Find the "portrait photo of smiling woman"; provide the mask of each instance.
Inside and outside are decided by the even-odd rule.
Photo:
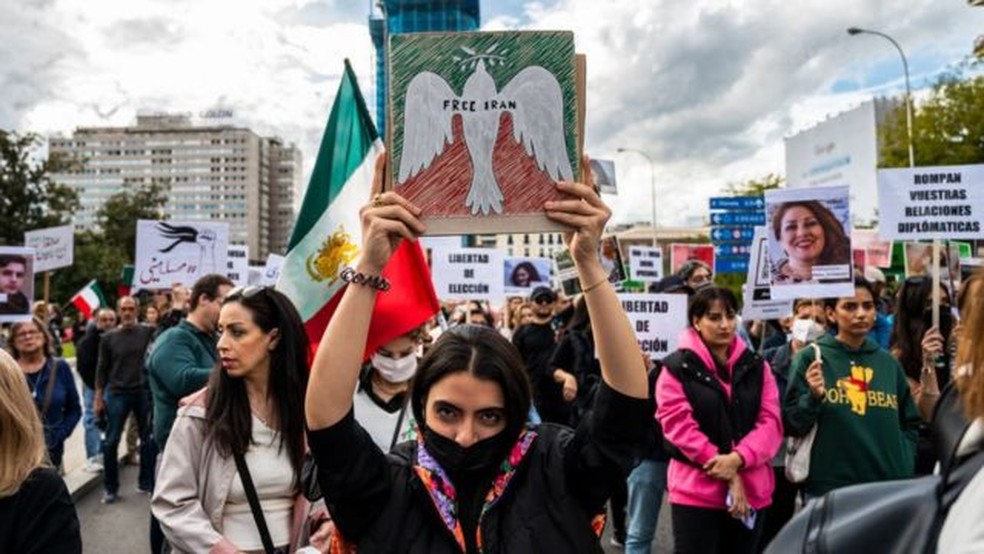
[[[779,298],[784,298],[783,289],[790,295],[802,295],[802,285],[810,286],[814,295],[839,295],[838,287],[848,287],[852,277],[852,267],[848,194],[846,186],[821,188],[775,190],[766,194],[766,204],[772,286],[780,290]]]

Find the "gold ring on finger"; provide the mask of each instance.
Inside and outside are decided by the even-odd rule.
[[[371,198],[370,206],[374,208],[378,208],[387,205],[383,198],[381,194],[376,194]]]

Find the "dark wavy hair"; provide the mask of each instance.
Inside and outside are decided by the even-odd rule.
[[[701,289],[694,294],[690,299],[688,309],[688,323],[693,326],[694,320],[702,318],[711,310],[713,303],[719,301],[723,303],[726,310],[736,315],[739,310],[739,303],[736,296],[730,289],[716,286],[709,286]]]
[[[928,327],[923,317],[927,306],[931,304],[932,279],[928,277],[911,277],[906,279],[898,290],[894,319],[889,348],[901,364],[907,376],[916,381],[920,380],[922,365],[922,353],[921,341]],[[947,294],[943,298],[950,299],[945,286],[941,284],[941,293]],[[943,329],[944,339],[948,339],[948,329]]]
[[[781,240],[781,222],[785,213],[796,206],[809,210],[816,217],[824,231],[824,247],[817,261],[817,265],[837,265],[850,263],[851,257],[850,242],[841,223],[827,207],[819,201],[812,200],[808,201],[793,201],[782,203],[772,218],[772,230],[777,241]]]
[[[308,360],[309,342],[299,314],[289,299],[281,293],[268,286],[250,292],[234,291],[224,299],[223,306],[238,302],[251,313],[254,323],[266,333],[279,328],[278,342],[270,354],[270,366],[268,396],[276,414],[275,430],[280,438],[280,449],[286,448],[296,477],[300,475],[304,448],[305,421],[303,408],[309,370]],[[231,377],[219,367],[210,376],[207,395],[206,420],[206,436],[213,440],[219,453],[225,456],[244,455],[252,442],[252,417],[244,379]]]
[[[516,281],[517,272],[521,269],[525,270],[529,277],[528,283],[541,282],[542,278],[539,273],[539,272],[534,264],[528,261],[523,261],[516,265],[510,276],[510,282],[514,285],[519,286]]]
[[[446,376],[461,372],[468,372],[477,378],[496,382],[502,388],[506,418],[506,432],[516,437],[527,420],[532,402],[531,388],[521,356],[513,344],[492,328],[474,325],[458,325],[443,333],[421,361],[412,382],[410,397],[411,405],[415,419],[422,428],[427,424],[424,415],[427,396],[432,386]]]

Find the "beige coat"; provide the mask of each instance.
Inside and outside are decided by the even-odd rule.
[[[183,401],[168,440],[157,476],[151,508],[174,552],[200,553],[205,552],[217,553],[238,552],[238,548],[222,535],[222,516],[227,497],[234,479],[239,478],[234,459],[221,456],[212,442],[205,439],[205,395],[203,389]],[[294,507],[290,552],[294,550],[309,507],[302,495],[298,494]]]

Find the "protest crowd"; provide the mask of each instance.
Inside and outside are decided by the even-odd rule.
[[[142,535],[152,553],[984,552],[984,269],[960,264],[953,250],[929,247],[919,272],[854,262],[847,186],[770,189],[758,202],[754,239],[744,284],[723,277],[714,262],[684,249],[665,261],[662,245],[622,245],[612,238],[611,210],[594,180],[590,159],[540,136],[517,105],[538,100],[543,74],[525,68],[482,105],[477,99],[444,100],[444,111],[419,107],[432,98],[403,74],[408,106],[400,150],[385,151],[347,67],[304,204],[282,263],[266,283],[222,272],[224,257],[214,257],[231,244],[207,224],[139,220],[136,252],[157,255],[107,302],[95,279],[72,298],[45,298],[24,284],[33,280],[34,249],[6,246],[0,251],[0,553],[82,552],[85,525],[65,481],[67,441],[78,428],[83,438],[85,466],[78,469],[98,480],[102,511],[123,510],[142,494],[149,502],[145,526],[117,531]],[[421,193],[450,134],[429,135],[429,121],[443,118],[451,130],[448,107],[478,118],[485,111],[515,109],[509,120],[525,143],[530,171],[510,182],[492,171],[491,140],[470,147],[472,183],[455,188],[455,197]],[[504,260],[495,250],[430,244],[435,211],[452,205],[459,230],[522,203],[526,219],[563,236],[563,256],[544,260]],[[495,45],[483,53],[464,48],[472,74],[464,89],[489,87]],[[209,267],[186,280],[164,277],[173,268]],[[495,163],[523,158],[520,138]],[[127,464],[137,473],[135,489],[121,483]],[[424,79],[435,90],[451,89],[431,72]],[[547,46],[574,43],[546,32]]]
[[[319,343],[311,344],[295,303],[273,286],[237,287],[224,275],[210,274],[166,292],[123,297],[72,322],[39,305],[27,320],[5,325],[1,395],[0,543],[9,551],[79,551],[79,521],[60,477],[65,440],[81,421],[85,433],[86,471],[103,474],[103,504],[115,504],[133,492],[152,496],[148,538],[153,552],[237,552],[349,551],[468,552],[599,551],[602,527],[611,525],[610,544],[631,552],[650,552],[659,518],[670,518],[676,552],[763,552],[803,507],[839,489],[929,475],[949,458],[942,446],[979,450],[982,425],[979,335],[984,331],[984,273],[969,275],[956,290],[938,288],[939,324],[932,324],[932,278],[909,277],[890,290],[876,267],[852,277],[852,292],[837,297],[796,299],[783,319],[744,322],[739,297],[715,283],[711,266],[695,260],[648,286],[654,299],[679,298],[687,308],[675,350],[657,359],[643,353],[598,251],[609,211],[593,188],[574,182],[563,187],[582,201],[548,205],[548,215],[573,227],[567,243],[575,262],[579,291],[571,296],[542,283],[496,307],[485,301],[444,301],[420,324],[381,339],[373,319],[399,315],[373,312],[393,284],[385,279],[351,279]],[[381,276],[397,244],[410,244],[423,230],[418,207],[391,191],[362,206],[362,257],[351,273],[363,277]],[[939,522],[938,545],[981,545],[977,520],[982,490],[977,477]],[[119,489],[119,462],[140,465],[136,492]],[[963,437],[933,428],[934,415],[972,425]],[[56,349],[67,341],[77,344],[73,367],[83,382],[80,399],[71,367]],[[120,452],[129,427],[136,439]]]

